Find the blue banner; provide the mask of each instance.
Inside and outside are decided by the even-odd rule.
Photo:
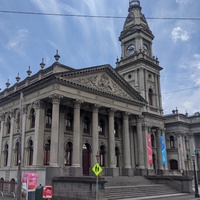
[[[165,141],[164,136],[160,136],[161,147],[162,153],[162,164],[165,165],[167,164],[166,152]]]

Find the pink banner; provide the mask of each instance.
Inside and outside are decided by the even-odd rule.
[[[151,134],[147,134],[147,144],[148,158],[148,162],[149,164],[153,164],[152,155],[152,149],[151,138]]]

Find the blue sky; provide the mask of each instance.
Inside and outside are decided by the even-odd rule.
[[[45,67],[49,66],[55,61],[54,56],[58,48],[61,63],[77,69],[104,64],[110,64],[115,67],[116,58],[121,56],[120,42],[118,40],[125,19],[115,19],[68,17],[12,14],[0,13],[0,88],[3,90],[8,79],[12,86],[16,82],[15,78],[19,72],[21,79],[26,78],[29,65],[33,75],[40,69],[40,63],[43,57],[46,65]],[[161,83],[164,113],[168,114],[177,107],[179,112],[186,113],[186,109],[190,116],[195,112],[200,111],[200,25],[200,20],[157,20],[147,19],[150,27],[155,37],[153,44],[153,49],[154,55],[158,57],[160,64],[164,69],[161,72]],[[1,0],[0,11],[20,11],[80,15],[94,15],[117,16],[127,17],[128,12],[129,0],[26,0]],[[200,7],[200,0],[141,0],[142,12],[147,17],[170,17],[174,18],[187,17],[200,17],[199,9]]]

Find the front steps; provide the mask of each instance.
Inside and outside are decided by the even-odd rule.
[[[108,200],[112,200],[123,199],[152,196],[175,194],[179,193],[178,191],[166,185],[160,184],[156,184],[145,178],[141,176],[136,176],[132,177],[115,177],[105,178],[107,182],[105,185],[105,198]]]

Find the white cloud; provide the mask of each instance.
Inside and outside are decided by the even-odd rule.
[[[177,27],[173,29],[171,33],[171,36],[174,42],[176,42],[178,40],[184,41],[188,41],[190,37],[188,32],[183,30],[181,27]]]
[[[7,48],[8,49],[13,51],[19,55],[21,55],[21,56],[25,54],[24,47],[24,42],[25,42],[28,35],[28,30],[24,29],[21,29],[17,31],[15,35],[13,35],[13,36],[10,40],[6,46]]]

